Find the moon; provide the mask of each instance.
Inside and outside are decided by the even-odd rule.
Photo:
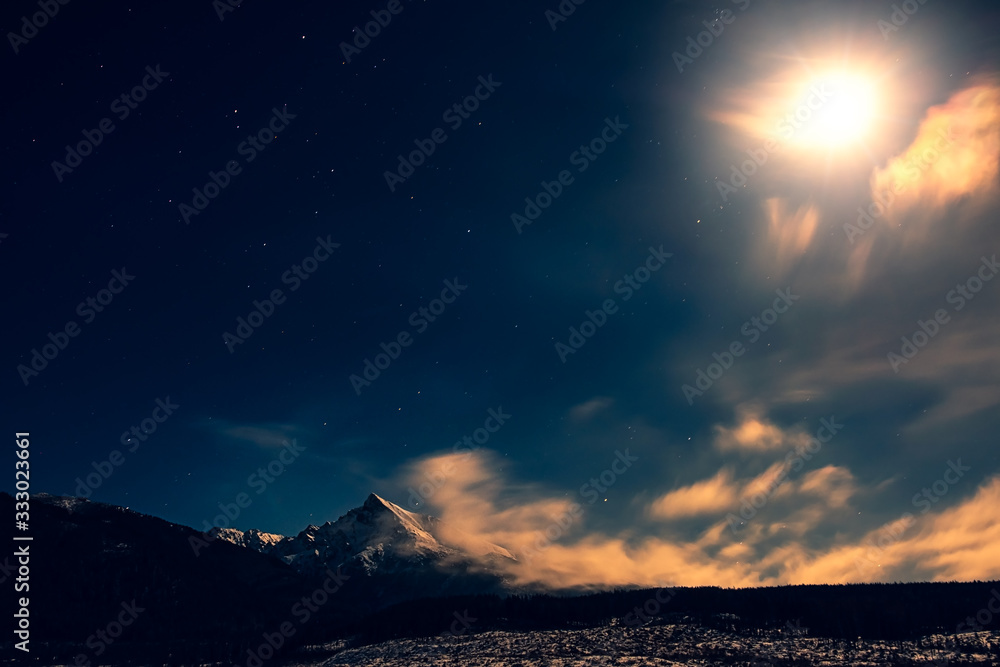
[[[876,97],[873,84],[862,75],[848,72],[834,72],[809,80],[806,85],[808,117],[800,131],[795,132],[791,138],[791,143],[805,148],[819,148],[831,151],[837,151],[855,148],[868,137],[872,127],[872,121],[876,114]]]

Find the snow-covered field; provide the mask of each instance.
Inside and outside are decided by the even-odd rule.
[[[875,641],[848,642],[800,635],[790,632],[772,632],[756,636],[744,636],[692,625],[652,625],[636,629],[618,625],[609,627],[525,633],[491,631],[455,637],[438,637],[396,640],[369,646],[342,650],[331,658],[322,661],[299,663],[299,667],[347,665],[354,667],[470,666],[527,667],[698,665],[922,665],[1000,665],[1000,633],[979,632],[947,637],[937,635],[918,641],[897,642]]]

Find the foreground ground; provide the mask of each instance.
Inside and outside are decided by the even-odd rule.
[[[620,666],[703,665],[917,665],[1000,665],[1000,633],[979,632],[947,637],[938,635],[907,642],[865,641],[852,642],[809,637],[806,630],[795,629],[749,636],[690,625],[654,625],[638,628],[613,625],[608,627],[526,633],[491,631],[454,637],[438,637],[396,640],[358,648],[344,648],[327,659],[296,663],[301,667],[349,665],[353,667],[407,667],[424,665],[514,667],[574,667],[608,665]],[[316,658],[336,647],[316,647]]]

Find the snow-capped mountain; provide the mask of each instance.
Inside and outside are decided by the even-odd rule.
[[[359,575],[364,579],[377,579],[392,583],[392,599],[428,595],[492,592],[505,591],[504,569],[517,561],[505,548],[468,535],[434,517],[410,512],[372,493],[362,506],[352,510],[334,522],[327,522],[321,526],[309,525],[297,535],[286,537],[254,530],[222,529],[216,534],[221,539],[282,560],[304,575],[312,576],[340,568],[350,576]]]
[[[372,494],[363,505],[332,523],[308,527],[296,536],[287,537],[255,530],[222,530],[215,540],[191,527],[175,524],[125,508],[79,498],[37,494],[30,496],[34,544],[45,544],[45,549],[30,548],[32,570],[45,574],[31,580],[32,603],[47,611],[31,624],[56,647],[56,640],[76,642],[80,647],[97,628],[94,623],[116,618],[125,602],[145,611],[128,631],[129,640],[170,653],[179,637],[192,646],[214,646],[218,661],[229,664],[238,649],[260,641],[262,629],[275,629],[291,619],[304,624],[295,639],[306,642],[310,634],[341,627],[398,602],[434,597],[512,592],[503,573],[517,563],[506,549],[462,534],[433,517],[414,514]],[[0,557],[0,582],[17,570],[16,556]],[[0,508],[13,514],[15,499],[0,492]],[[330,598],[309,608],[301,600],[313,600],[318,591]]]

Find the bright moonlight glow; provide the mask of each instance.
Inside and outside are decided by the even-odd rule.
[[[805,147],[814,147],[832,150],[853,147],[866,137],[871,127],[875,111],[875,96],[872,84],[861,76],[843,73],[837,73],[816,78],[808,84],[801,98],[805,102],[798,108],[799,118],[806,117],[800,128],[792,137],[793,142]]]
[[[820,176],[826,184],[832,180],[864,178],[885,152],[888,142],[898,135],[899,100],[905,102],[907,93],[896,88],[886,73],[892,71],[891,64],[857,54],[853,60],[797,54],[793,57],[764,58],[760,65],[755,65],[744,79],[719,89],[718,99],[708,111],[710,117],[732,132],[721,137],[733,151],[740,151],[752,164],[744,169],[745,162],[736,162],[738,172],[761,171],[783,186],[804,179],[813,182]],[[887,114],[884,108],[888,99],[898,108]]]

